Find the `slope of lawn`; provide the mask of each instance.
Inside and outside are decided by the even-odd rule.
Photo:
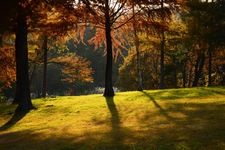
[[[124,149],[137,150],[199,150],[220,150],[225,149],[225,87],[213,87],[211,88],[171,89],[167,90],[152,90],[141,92],[129,92],[117,93],[114,98],[105,98],[100,95],[61,97],[33,100],[33,104],[38,108],[26,114],[14,115],[15,106],[11,106],[4,103],[0,103],[0,150],[82,150],[107,150],[111,149],[116,150]]]

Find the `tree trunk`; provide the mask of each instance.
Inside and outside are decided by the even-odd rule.
[[[182,85],[184,89],[186,86],[186,82],[187,84],[186,77],[186,63],[187,63],[185,59],[184,65],[182,69],[182,75],[183,85]]]
[[[192,85],[193,87],[197,86],[198,81],[199,77],[198,73],[200,58],[200,57],[198,54],[196,61],[194,71],[194,79]]]
[[[165,88],[164,81],[164,59],[165,51],[164,53],[165,42],[165,38],[164,31],[162,31],[162,39],[161,43],[160,56],[160,75],[159,88],[161,89]]]
[[[27,33],[28,33],[27,29],[26,14],[24,13],[24,9],[22,6],[18,4],[18,14],[17,19],[16,38],[15,42],[16,56],[16,92],[14,102],[17,102],[18,104],[17,111],[28,111],[33,108],[32,101],[31,103],[30,93],[28,67],[28,57],[27,38]]]
[[[164,69],[164,57],[165,53],[164,55],[165,51],[164,53],[165,45],[165,32],[163,28],[162,27],[161,34],[161,41],[160,56],[160,75],[159,88],[161,89],[165,88],[164,81],[164,74],[165,76]],[[161,0],[161,8],[162,10],[161,15],[162,23],[164,23],[164,11],[163,13],[164,9],[163,11],[164,7],[164,2],[165,1]]]
[[[43,56],[44,60],[43,69],[43,82],[42,93],[42,97],[45,98],[46,98],[46,95],[47,91],[46,93],[47,87],[47,51],[48,53],[47,43],[48,41],[46,40],[48,40],[46,35],[45,35],[43,40],[43,44],[42,48],[44,51],[44,55]]]
[[[193,70],[193,67],[194,66],[190,65],[190,61],[189,63],[189,67],[188,76],[188,87],[192,87],[193,73],[192,74]]]
[[[30,83],[30,88],[32,84],[32,83],[35,73],[37,65],[35,63],[32,70],[33,71],[31,71],[29,79]]]
[[[198,86],[198,84],[200,77],[201,76],[205,61],[205,56],[204,51],[203,53],[199,55],[196,61],[195,69],[194,80],[192,86],[194,87]]]
[[[173,57],[173,67],[174,65],[173,74],[173,87],[176,88],[177,88],[177,62],[175,57]]]
[[[114,96],[114,92],[112,82],[112,65],[113,61],[112,52],[112,46],[111,31],[111,27],[109,11],[109,2],[110,1],[106,0],[105,5],[105,32],[106,40],[107,56],[106,66],[105,77],[105,87],[104,96],[107,97],[112,97]]]
[[[212,75],[212,46],[209,46],[208,51],[208,86],[211,86],[212,84],[211,73]]]
[[[140,55],[139,46],[140,48],[140,43],[137,33],[137,28],[136,24],[135,11],[134,4],[133,6],[133,26],[134,36],[134,40],[136,52],[137,66],[136,64],[137,69],[137,73],[138,85],[137,90],[139,91],[143,91],[143,81],[141,69]]]

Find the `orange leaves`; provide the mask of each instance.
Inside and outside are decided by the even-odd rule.
[[[14,48],[10,47],[2,47],[4,48],[0,48],[0,54],[1,52],[0,59],[0,71],[1,69],[0,74],[0,83],[4,84],[3,85],[3,87],[10,87],[13,82],[15,82],[16,78],[16,73],[15,62],[15,58],[14,60],[15,53]]]
[[[113,50],[113,57],[115,61],[117,60],[118,56],[122,56],[123,58],[122,50],[126,49],[127,48],[123,45],[127,44],[126,38],[124,36],[124,32],[119,30],[118,28],[117,30],[113,30],[111,33],[112,42]],[[97,49],[101,47],[103,47],[105,48],[104,51],[106,55],[106,44],[105,33],[104,29],[99,28],[97,29],[96,30],[95,36],[91,38],[88,42],[90,43],[88,44],[92,44],[96,47],[94,48]]]
[[[104,30],[102,29],[96,29],[96,31],[95,36],[88,41],[89,43],[94,45],[96,50],[98,48],[103,46],[101,45],[104,44],[102,45],[106,45],[105,34]]]
[[[83,58],[82,57],[71,54],[71,55],[62,56],[55,58],[51,59],[49,62],[55,63],[61,65],[62,65],[63,69],[62,70],[63,78],[62,80],[68,83],[74,83],[79,81],[80,82],[93,82],[93,78],[92,77],[93,71],[90,66],[90,62]]]

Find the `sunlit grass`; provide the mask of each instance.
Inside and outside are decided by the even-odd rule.
[[[17,122],[4,126],[4,124],[12,118],[15,107],[4,104],[0,104],[0,149],[7,150],[46,150],[58,150],[82,149],[86,150],[93,149],[106,150],[111,149],[115,150],[126,149],[137,150],[141,149],[152,150],[176,149],[183,150],[202,149],[204,150],[225,149],[225,87],[214,87],[212,88],[172,89],[164,90],[155,90],[140,92],[127,92],[119,93],[112,99],[108,98],[107,100],[101,95],[62,97],[32,100],[37,109],[31,111],[27,114],[20,117]]]

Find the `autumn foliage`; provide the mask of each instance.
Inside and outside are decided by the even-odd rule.
[[[16,77],[15,66],[15,51],[13,47],[4,47],[0,48],[0,54],[1,52],[0,59],[0,77],[0,92],[2,88],[11,87],[11,86],[15,81]]]
[[[55,63],[62,66],[62,69],[63,77],[62,81],[72,84],[74,84],[77,82],[93,82],[93,78],[92,77],[93,71],[90,67],[90,62],[83,58],[79,56],[77,56],[73,54],[70,55],[62,56],[55,58],[51,59],[49,62]]]
[[[16,34],[17,43],[11,41],[11,45],[18,45],[14,50],[24,57],[16,57],[18,74],[21,78],[19,89],[17,95],[19,97],[24,85],[24,72],[26,72],[26,82],[27,90],[23,93],[29,100],[29,83],[27,69],[32,75],[31,67],[41,69],[45,63],[45,78],[47,75],[47,66],[51,63],[57,64],[61,70],[60,79],[72,87],[78,83],[91,83],[96,80],[92,76],[94,72],[93,62],[99,65],[99,61],[106,66],[101,69],[106,73],[96,73],[96,76],[103,74],[101,83],[93,84],[100,86],[105,86],[104,96],[114,96],[113,86],[119,86],[125,90],[134,90],[156,88],[191,87],[196,86],[224,85],[225,79],[224,74],[224,54],[225,32],[224,28],[225,8],[224,0],[212,1],[204,1],[194,0],[190,1],[172,0],[104,0],[80,0],[76,1],[72,0],[49,0],[45,1],[27,0],[13,1],[14,5],[10,3],[5,4],[9,9],[10,18],[5,17],[2,11],[4,25],[0,26],[0,34]],[[15,63],[14,59],[15,55],[12,47],[5,47],[0,49],[1,54],[0,59],[1,62],[0,67],[2,71],[0,73],[1,88],[10,87],[15,80]],[[90,59],[90,52],[85,51],[90,49],[97,53],[99,50],[103,50],[102,61]],[[38,40],[42,40],[40,36],[44,36],[48,39],[42,47]],[[68,49],[69,41],[75,41],[74,47]],[[79,47],[81,52],[83,50],[86,52],[80,54],[76,53],[75,47]],[[86,36],[87,29],[93,31]],[[118,59],[120,64],[116,67],[115,63]],[[31,54],[29,58],[29,63],[27,58],[27,54]],[[42,59],[46,58],[44,64]],[[45,57],[42,50],[45,50]],[[89,60],[95,60],[90,63]],[[46,83],[44,79],[42,84]]]

